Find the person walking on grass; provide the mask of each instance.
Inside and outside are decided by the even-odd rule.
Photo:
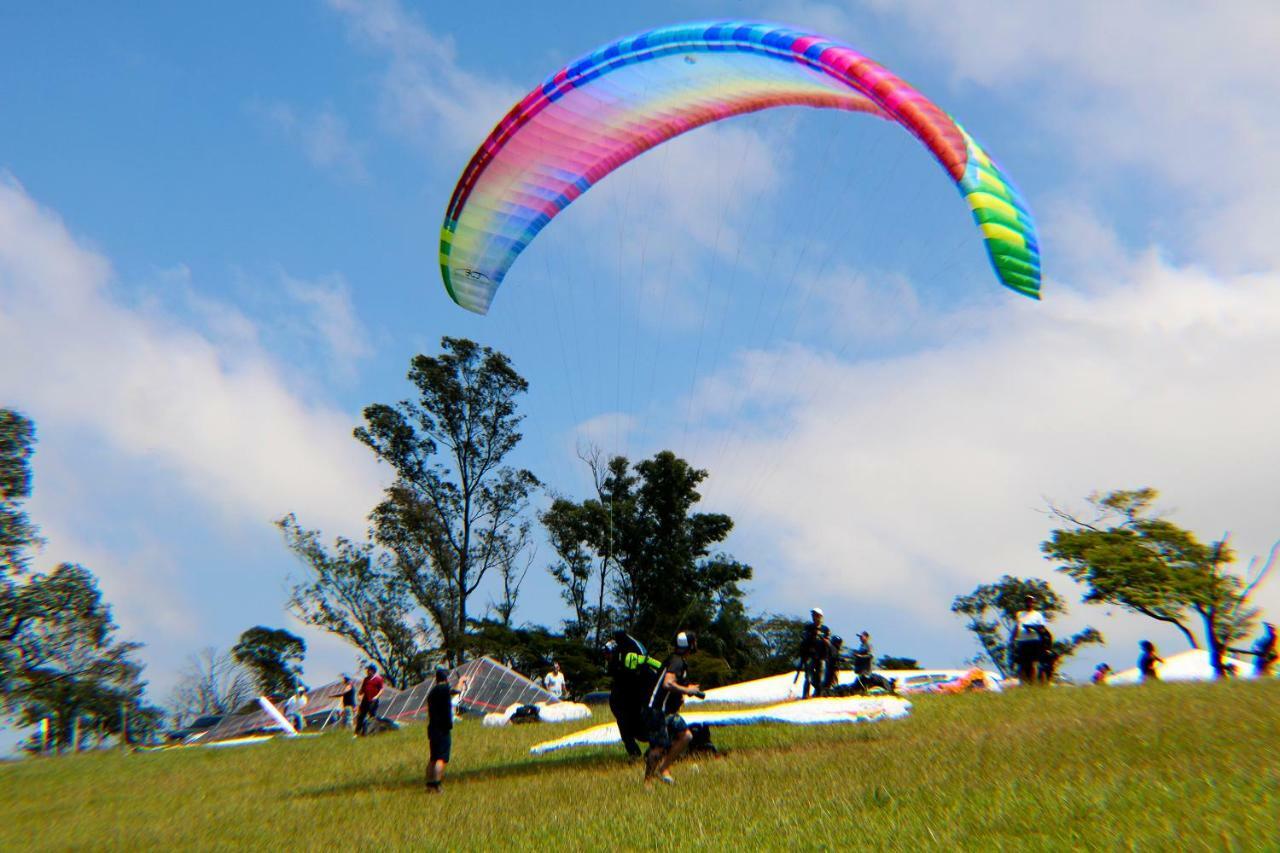
[[[674,652],[668,657],[651,694],[645,711],[649,737],[649,749],[646,755],[645,783],[649,784],[656,778],[666,784],[674,784],[675,780],[669,773],[671,764],[684,752],[693,737],[679,711],[686,696],[705,697],[698,684],[689,684],[687,658],[696,652],[696,635],[687,631],[676,635]]]
[[[1155,645],[1150,640],[1144,640],[1140,642],[1141,653],[1138,663],[1141,681],[1160,681],[1156,668],[1158,664],[1163,664],[1164,660],[1158,655]]]
[[[428,727],[429,757],[426,786],[428,793],[437,794],[442,792],[442,784],[447,764],[451,757],[451,739],[453,723],[453,696],[461,694],[466,688],[466,677],[460,678],[456,687],[451,687],[448,682],[449,672],[445,667],[437,667],[435,671],[435,683],[427,693],[426,704],[428,715]]]
[[[362,681],[359,693],[360,697],[360,703],[355,724],[355,736],[365,735],[370,717],[376,718],[380,695],[384,686],[384,678],[377,673],[376,665],[370,664],[366,666],[366,676]]]

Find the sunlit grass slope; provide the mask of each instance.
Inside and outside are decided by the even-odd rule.
[[[939,846],[985,849],[1141,848],[1146,849],[1280,849],[1280,682],[1044,690],[918,699],[908,720],[871,725],[806,728],[772,726],[719,730],[715,738],[728,757],[676,766],[677,787],[645,790],[639,765],[629,762],[618,747],[529,757],[528,746],[571,729],[543,724],[489,730],[469,721],[455,729],[455,753],[443,796],[429,797],[422,791],[427,737],[420,726],[362,741],[338,734],[223,749],[187,749],[153,753],[86,755],[0,767],[0,850],[36,847],[339,849],[343,848],[606,849],[623,847],[916,849]]]

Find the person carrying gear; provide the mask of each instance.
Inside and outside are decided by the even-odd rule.
[[[643,752],[636,741],[647,741],[648,735],[644,718],[645,705],[662,669],[662,662],[648,656],[643,644],[623,631],[616,631],[604,648],[607,671],[611,679],[609,705],[617,724],[627,754],[638,758]]]
[[[805,679],[801,698],[808,699],[811,692],[816,696],[821,688],[823,652],[821,631],[824,614],[820,608],[814,606],[811,610],[811,621],[805,626],[800,649],[800,669],[804,672]]]
[[[646,756],[645,779],[646,784],[657,778],[667,784],[674,784],[675,780],[669,773],[671,764],[683,753],[692,739],[692,734],[679,711],[686,696],[705,697],[698,685],[688,682],[687,657],[696,652],[696,634],[682,631],[675,637],[675,648],[664,664],[659,679],[650,695],[645,713],[649,731],[649,749]]]

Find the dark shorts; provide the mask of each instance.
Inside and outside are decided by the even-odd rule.
[[[649,735],[649,744],[652,749],[669,749],[674,740],[686,731],[688,727],[684,719],[678,714],[663,714],[660,710],[649,708],[645,710],[645,720]]]
[[[439,760],[447,763],[450,759],[451,753],[451,730],[434,730],[428,729],[430,756],[429,760],[433,762]]]

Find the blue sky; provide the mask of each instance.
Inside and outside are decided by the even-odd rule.
[[[282,609],[294,563],[269,521],[291,511],[328,534],[359,534],[386,474],[349,435],[364,404],[401,398],[408,359],[449,335],[470,336],[510,354],[531,385],[520,462],[560,492],[581,496],[587,483],[574,449],[585,440],[635,458],[668,446],[712,471],[703,505],[738,519],[730,550],[757,567],[753,606],[795,613],[821,602],[839,631],[872,630],[883,650],[951,666],[974,653],[949,600],[1005,572],[1045,577],[1074,598],[1075,590],[1039,557],[1046,498],[1078,507],[1090,491],[1153,484],[1176,519],[1210,537],[1229,531],[1246,560],[1280,538],[1274,434],[1280,265],[1276,98],[1280,15],[1268,5],[1077,4],[1057,9],[912,3],[688,2],[633,4],[456,4],[336,1],[209,8],[137,3],[127,11],[54,2],[5,11],[0,46],[0,398],[34,417],[40,432],[32,513],[49,539],[39,565],[78,560],[97,572],[126,635],[143,643],[156,698],[163,702],[187,656],[209,645],[225,648],[254,623],[301,629]],[[959,118],[1018,183],[1039,219],[1046,273],[1043,304],[997,287],[961,199],[928,154],[901,129],[865,117],[780,109],[694,132],[624,167],[563,214],[518,262],[487,318],[454,307],[439,282],[435,248],[445,202],[472,149],[512,102],[568,61],[613,38],[660,24],[715,18],[773,19],[840,38],[888,66]],[[1176,635],[1135,617],[1077,604],[1063,626],[1097,625],[1110,644],[1078,662],[1128,663],[1141,636],[1180,649]],[[544,569],[551,552],[541,544],[516,618],[554,626],[566,613]],[[354,653],[311,631],[307,678],[319,682],[354,663]],[[1274,582],[1260,600],[1280,607]]]

